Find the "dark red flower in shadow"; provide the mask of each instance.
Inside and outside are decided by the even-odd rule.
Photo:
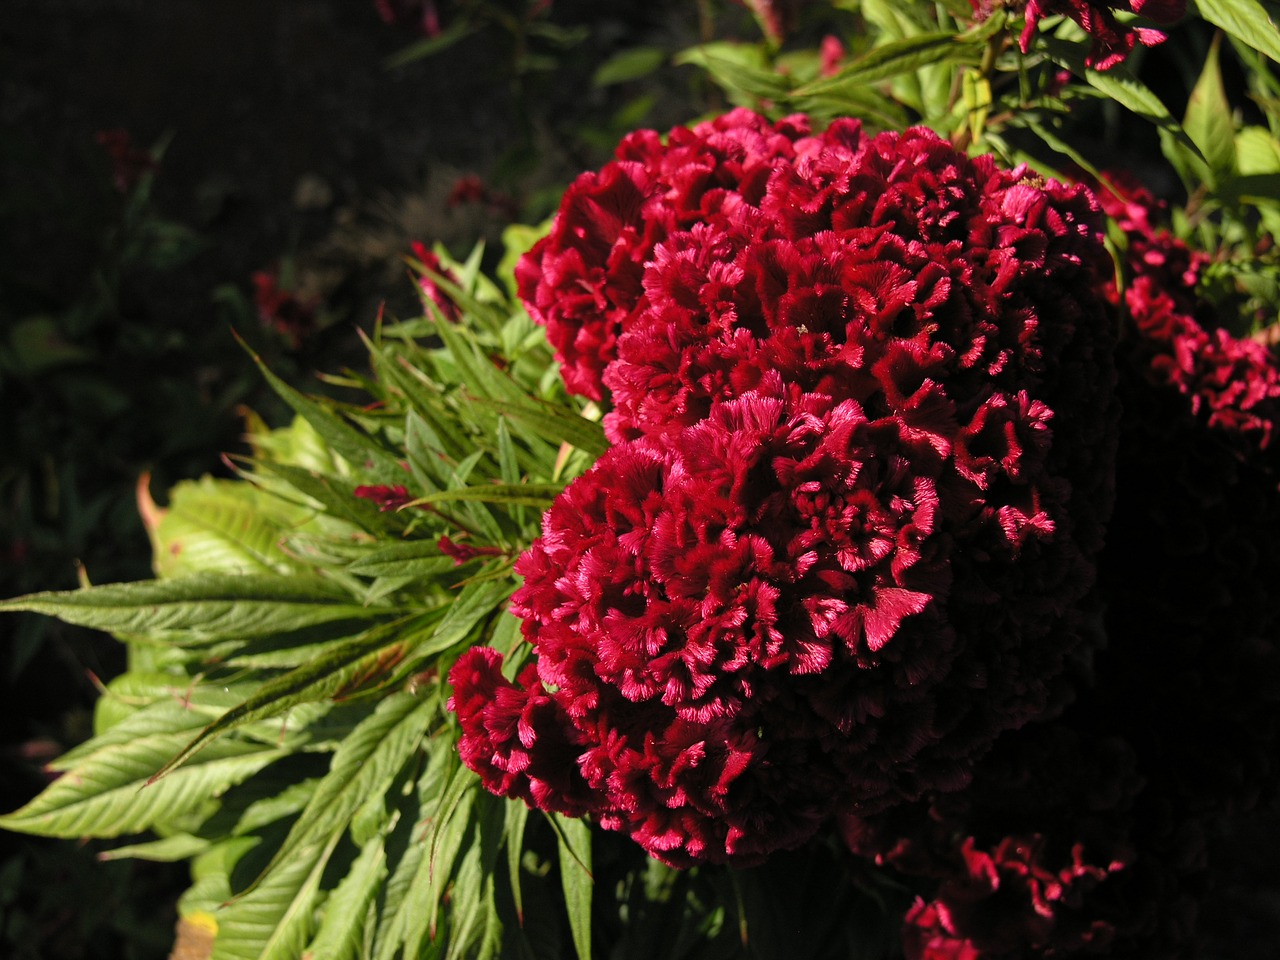
[[[318,297],[301,297],[295,290],[281,288],[279,269],[273,266],[269,269],[255,272],[252,276],[255,304],[259,320],[265,326],[279,333],[295,348],[318,328],[318,312],[322,302]]]
[[[112,182],[118,192],[125,194],[132,192],[143,179],[159,170],[159,161],[151,151],[134,147],[130,133],[122,128],[96,132],[95,140],[103,149],[111,164]]]
[[[614,402],[604,422],[614,446],[544,516],[543,535],[516,565],[525,583],[513,598],[545,692],[567,726],[592,816],[669,863],[752,862],[806,840],[837,811],[869,812],[960,785],[996,734],[1060,707],[1063,668],[1093,640],[1082,613],[1109,504],[1115,418],[1112,360],[1114,321],[1103,293],[1099,212],[1087,192],[965,156],[925,129],[868,138],[852,120],[811,136],[802,117],[774,125],[742,110],[694,130],[632,134],[609,166],[574,183],[549,236],[520,263],[520,292],[557,347],[571,389]]]
[[[442,317],[451,322],[457,322],[461,316],[461,310],[450,294],[437,281],[437,277],[457,286],[458,280],[452,271],[443,264],[438,255],[424,244],[418,241],[412,241],[411,246],[414,256],[428,272],[418,274],[417,281],[425,302],[432,304],[438,309]]]
[[[1185,15],[1187,0],[1028,0],[1025,9],[1025,27],[1019,40],[1022,51],[1027,53],[1042,19],[1062,14],[1076,21],[1093,40],[1092,48],[1086,60],[1087,65],[1098,70],[1107,70],[1124,61],[1136,45],[1154,46],[1167,39],[1166,34],[1155,28],[1120,22],[1115,16],[1116,11],[1137,14],[1161,25],[1173,24]],[[986,5],[986,0],[969,0],[976,11]]]

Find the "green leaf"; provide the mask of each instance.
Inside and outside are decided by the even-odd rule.
[[[442,554],[434,539],[390,544],[352,562],[347,568],[348,572],[364,576],[401,576],[419,578],[433,578],[448,572],[456,566],[454,558]]]
[[[982,47],[990,37],[1003,28],[1004,17],[993,14],[985,23],[967,33],[937,32],[907,37],[879,45],[849,63],[834,76],[818,80],[798,88],[793,94],[798,97],[823,97],[842,96],[851,91],[936,63],[971,60],[976,63]]]
[[[349,870],[325,902],[324,914],[314,937],[302,955],[305,960],[355,960],[368,955],[368,933],[376,911],[376,898],[387,876],[387,859],[383,837],[376,837],[364,845]]]
[[[523,851],[523,840],[529,812],[528,806],[520,802],[507,802],[505,806],[506,819],[505,830],[505,847],[507,855],[508,880],[518,922],[523,926],[524,910],[521,882],[521,862]]]
[[[610,448],[600,425],[556,405],[536,401],[531,398],[524,398],[518,402],[480,401],[482,405],[508,418],[514,423],[531,431],[536,435],[555,444],[567,443],[598,457]]]
[[[1239,170],[1242,175],[1275,174],[1280,172],[1280,144],[1267,128],[1255,126],[1244,127],[1235,137],[1235,146]]]
[[[1257,0],[1188,0],[1188,11],[1217,26],[1245,45],[1263,53],[1280,64],[1280,33],[1272,13],[1270,4],[1265,5]]]
[[[213,572],[233,574],[270,573],[287,574],[298,566],[279,548],[283,535],[300,521],[306,512],[247,483],[206,477],[180,483],[170,491],[168,508],[152,507],[157,523],[148,526],[152,542],[154,570],[160,578],[171,579]]]
[[[383,447],[366,432],[356,428],[320,401],[304,395],[275,375],[257,355],[251,353],[262,374],[273,388],[298,415],[304,418],[333,450],[354,466],[364,466],[372,470],[379,482],[393,483],[404,475],[396,457]]]
[[[437,703],[421,700],[408,693],[395,693],[381,702],[374,713],[357,726],[341,743],[333,756],[329,773],[320,781],[303,811],[264,869],[264,875],[293,856],[298,849],[326,842],[334,835],[343,833],[355,812],[367,798],[385,791],[412,754],[437,713]]]
[[[298,852],[292,860],[275,870],[257,887],[246,895],[234,899],[214,913],[219,927],[210,960],[297,960],[312,933],[321,880],[328,860],[341,837],[335,835],[326,846]]]
[[[174,642],[203,643],[222,639],[256,637],[347,618],[367,619],[386,611],[372,611],[350,602],[350,595],[319,578],[268,574],[248,575],[209,574],[178,579],[98,586],[72,591],[39,593],[0,602],[0,611],[31,611],[53,616],[70,623],[120,634],[147,634],[183,632],[186,638],[173,638]]]
[[[791,88],[791,81],[769,68],[764,52],[758,45],[721,41],[703,44],[684,50],[676,56],[674,62],[678,65],[694,65],[706,70],[715,82],[730,93],[740,92],[764,100],[781,100],[787,97]]]
[[[1158,97],[1149,88],[1130,73],[1127,66],[1122,64],[1105,71],[1098,71],[1085,67],[1085,51],[1075,44],[1043,34],[1040,39],[1045,45],[1052,60],[1085,80],[1092,87],[1132,112],[1155,125],[1158,130],[1184,145],[1202,160],[1199,150]]]
[[[662,66],[666,60],[666,53],[661,47],[641,46],[627,48],[605,61],[596,71],[592,80],[593,86],[602,87],[632,81],[648,75]]]
[[[1220,34],[1212,42],[1200,76],[1190,95],[1182,126],[1206,161],[1213,184],[1220,184],[1233,174],[1236,163],[1234,143],[1235,129],[1232,117],[1232,107],[1227,98],[1219,63]]]
[[[507,484],[493,483],[443,491],[426,495],[415,500],[412,505],[447,502],[468,501],[493,504],[534,506],[543,509],[547,508],[564,489],[564,485],[551,483]]]
[[[515,584],[508,578],[490,580],[478,580],[467,584],[449,606],[444,617],[426,642],[415,647],[415,655],[421,657],[437,654],[449,649],[467,638],[478,624],[496,611],[515,589]]]
[[[109,861],[125,859],[135,859],[154,862],[174,862],[191,859],[208,850],[211,844],[210,840],[185,833],[178,833],[162,839],[117,847],[97,854],[100,861]]]
[[[150,781],[190,736],[186,731],[137,737],[123,743],[112,743],[90,752],[22,809],[0,817],[0,827],[24,833],[71,838],[90,836],[107,838],[143,831],[199,808],[288,752],[243,741],[223,740],[198,760],[157,784]]]
[[[591,840],[590,829],[584,821],[552,813],[548,817],[557,832],[561,879],[572,936],[579,960],[592,960],[591,910],[593,879],[591,872]]]
[[[243,724],[280,714],[299,704],[324,700],[334,695],[364,671],[387,658],[389,648],[397,648],[391,654],[401,654],[413,645],[415,635],[427,618],[418,617],[379,624],[357,636],[335,644],[323,655],[263,684],[256,693],[207,726],[165,765],[152,779],[157,780],[168,775],[215,738]]]

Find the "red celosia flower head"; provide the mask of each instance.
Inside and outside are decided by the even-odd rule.
[[[1098,70],[1107,70],[1124,61],[1136,45],[1154,46],[1167,39],[1164,33],[1154,28],[1122,23],[1114,16],[1116,11],[1139,15],[1159,24],[1171,24],[1182,18],[1186,9],[1186,0],[1027,0],[1025,11],[1025,27],[1019,41],[1024,54],[1028,49],[1042,19],[1063,14],[1080,25],[1093,41],[1092,48],[1086,60],[1087,65]],[[984,5],[985,0],[969,0],[977,11]]]
[[[512,601],[536,656],[536,671],[508,696],[545,706],[559,717],[552,748],[576,763],[567,798],[537,800],[538,805],[578,805],[669,863],[751,862],[804,841],[838,810],[873,811],[935,788],[956,788],[995,735],[1049,708],[1065,661],[1082,643],[1077,603],[1089,589],[1109,498],[1113,413],[1110,314],[1098,280],[1104,259],[1097,208],[1086,191],[968,158],[927,130],[865,137],[856,121],[840,121],[816,136],[796,117],[775,126],[742,111],[691,131],[630,137],[613,163],[571,187],[552,232],[521,264],[520,291],[559,349],[570,388],[613,401],[605,426],[615,444],[544,516],[543,535],[516,565],[525,582]],[[527,798],[523,781],[508,780],[516,744],[480,730],[498,707],[458,699],[465,754],[493,791]]]

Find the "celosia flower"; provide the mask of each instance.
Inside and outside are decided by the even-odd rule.
[[[516,565],[525,582],[512,600],[538,660],[520,695],[559,712],[557,752],[569,745],[577,762],[571,802],[668,862],[753,861],[804,841],[838,810],[874,811],[935,788],[956,788],[993,736],[1052,707],[1062,666],[1082,642],[1077,602],[1087,593],[1109,499],[1112,329],[1096,268],[1103,262],[1097,212],[1087,192],[967,158],[926,130],[864,138],[856,122],[839,122],[817,137],[796,117],[777,127],[741,111],[692,131],[632,135],[609,166],[571,188],[552,233],[521,265],[521,288],[562,352],[567,382],[613,391],[605,428],[617,445],[565,491],[544,518],[542,537]],[[523,796],[523,783],[508,780],[516,746],[484,731],[485,702],[456,698],[467,754],[492,791]],[[487,659],[488,683],[497,684],[497,660]]]
[[[438,37],[443,31],[440,15],[435,0],[373,0],[375,8],[383,22],[391,26],[407,27],[416,30],[427,37]]]
[[[783,42],[793,29],[801,8],[805,5],[806,0],[737,0],[743,5],[750,9],[762,30],[772,43],[779,44]]]
[[[565,382],[571,391],[598,400],[603,399],[602,370],[615,357],[618,332],[641,300],[643,267],[656,246],[669,232],[716,218],[724,204],[758,203],[777,161],[794,157],[794,142],[808,133],[807,121],[796,116],[773,126],[753,112],[738,110],[696,128],[672,130],[665,145],[655,131],[638,131],[623,139],[613,161],[600,171],[582,174],[568,189],[550,232],[516,266],[520,295],[534,319],[544,324],[561,364]]]
[[[412,502],[414,498],[403,485],[359,485],[353,491],[353,495],[358,498],[371,501],[378,505],[380,511],[387,512],[398,510]]]
[[[437,308],[444,319],[456,323],[461,315],[459,307],[447,291],[435,281],[437,276],[456,284],[458,280],[442,262],[437,254],[420,241],[412,241],[411,246],[414,256],[428,272],[419,274],[417,280],[423,298]]]
[[[1007,735],[977,768],[971,786],[964,791],[868,819],[848,818],[840,826],[853,851],[901,874],[919,893],[903,919],[903,948],[908,960],[966,957],[975,960],[1029,960],[1087,955],[1161,957],[1158,917],[1176,907],[1175,898],[1167,899],[1177,880],[1156,846],[1146,844],[1145,818],[1157,819],[1154,810],[1137,806],[1144,785],[1133,749],[1121,739],[1082,736],[1062,722],[1032,726]]]
[[[1117,727],[1148,748],[1152,762],[1146,774],[1186,811],[1200,813],[1247,808],[1276,789],[1277,710],[1280,706],[1280,601],[1268,586],[1271,570],[1280,567],[1280,378],[1280,362],[1272,350],[1254,340],[1237,338],[1221,328],[1214,308],[1196,289],[1207,259],[1158,226],[1158,206],[1147,191],[1114,178],[1099,195],[1126,234],[1125,287],[1114,294],[1126,308],[1128,326],[1120,354],[1124,406],[1123,437],[1117,468],[1118,505],[1100,570],[1110,602],[1106,626],[1114,640],[1098,660],[1098,694]]]
[[[1113,11],[1136,14],[1159,24],[1172,24],[1185,15],[1186,0],[1027,0],[1025,8],[1025,26],[1020,39],[1020,46],[1024,53],[1028,51],[1042,19],[1058,15],[1067,16],[1080,25],[1093,41],[1092,48],[1086,60],[1087,65],[1098,70],[1107,70],[1124,61],[1137,43],[1152,47],[1167,39],[1166,34],[1157,29],[1118,22]],[[970,0],[971,5],[981,16],[993,6],[991,0]]]
[[[281,287],[279,269],[274,266],[267,270],[258,271],[253,274],[254,300],[260,322],[265,326],[278,332],[296,349],[303,339],[316,330],[318,322],[317,312],[322,302],[317,297],[303,298],[296,291]]]

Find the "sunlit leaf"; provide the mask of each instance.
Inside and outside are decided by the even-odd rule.
[[[111,837],[140,832],[202,806],[283,755],[284,751],[249,742],[227,739],[208,749],[199,759],[159,782],[151,782],[155,775],[183,745],[190,735],[180,732],[142,736],[91,751],[23,808],[0,818],[0,827],[48,836],[75,838],[86,836]]]
[[[207,642],[219,639],[259,636],[345,618],[369,618],[371,611],[350,602],[350,595],[319,578],[297,576],[204,574],[180,579],[97,586],[73,591],[39,593],[0,602],[0,611],[34,611],[59,618],[65,622],[118,633],[143,634],[184,632],[186,642]]]

